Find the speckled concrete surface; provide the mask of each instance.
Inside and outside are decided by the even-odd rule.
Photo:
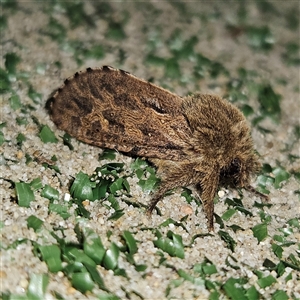
[[[167,256],[168,264],[188,272],[197,263],[207,258],[216,266],[218,273],[211,275],[210,280],[223,284],[230,278],[246,278],[245,289],[254,285],[264,299],[271,299],[276,291],[283,290],[290,299],[300,298],[299,271],[287,266],[282,275],[264,268],[263,263],[266,258],[276,263],[280,260],[272,250],[275,235],[281,235],[284,229],[290,229],[287,220],[300,218],[299,197],[299,180],[292,174],[299,174],[300,142],[295,130],[299,129],[300,111],[299,84],[299,63],[288,62],[285,55],[288,44],[299,44],[299,22],[291,22],[299,17],[299,1],[270,1],[267,7],[251,1],[239,6],[236,1],[188,3],[155,2],[143,3],[124,2],[108,4],[109,10],[100,2],[88,2],[83,6],[87,20],[71,18],[65,5],[20,1],[15,6],[3,5],[2,16],[8,24],[1,29],[1,68],[5,69],[5,54],[14,52],[20,57],[15,78],[11,76],[11,91],[1,95],[1,123],[6,123],[2,129],[4,141],[0,147],[1,159],[0,171],[1,223],[1,281],[0,292],[26,295],[31,274],[49,274],[49,282],[45,295],[46,299],[57,299],[54,295],[54,290],[66,299],[96,299],[103,292],[96,287],[85,295],[72,287],[70,282],[62,272],[50,273],[46,264],[34,254],[32,241],[42,244],[56,243],[49,232],[57,227],[65,228],[64,232],[66,241],[76,241],[74,230],[77,220],[74,212],[76,207],[71,206],[69,210],[71,217],[65,220],[48,209],[49,201],[36,192],[34,200],[27,209],[18,205],[12,182],[30,182],[36,178],[58,190],[62,201],[64,193],[68,193],[71,180],[80,171],[90,174],[101,164],[106,162],[97,160],[101,149],[72,140],[73,152],[62,143],[62,134],[51,121],[45,109],[45,103],[51,92],[60,86],[65,78],[80,70],[90,67],[109,65],[122,69],[167,88],[182,96],[197,90],[228,96],[228,83],[239,79],[238,68],[257,72],[252,82],[270,84],[276,93],[280,95],[281,117],[277,123],[268,117],[253,127],[252,134],[257,151],[261,154],[263,163],[273,166],[279,165],[291,175],[277,190],[271,183],[269,187],[272,206],[263,210],[270,218],[267,238],[258,244],[250,228],[262,222],[259,208],[253,206],[255,201],[260,202],[258,198],[244,191],[243,204],[253,215],[237,213],[225,225],[236,224],[245,229],[235,232],[225,229],[237,243],[234,253],[230,251],[217,233],[221,227],[216,223],[215,235],[196,238],[192,247],[185,248],[185,259]],[[159,263],[160,257],[152,241],[156,238],[152,232],[140,230],[144,227],[156,227],[168,218],[179,221],[187,212],[194,211],[186,220],[186,232],[182,227],[173,225],[159,229],[165,234],[169,229],[182,236],[185,245],[189,244],[195,234],[207,233],[205,216],[194,201],[189,206],[178,190],[158,205],[163,215],[155,215],[149,220],[142,210],[119,200],[121,208],[125,208],[125,215],[116,221],[106,219],[111,213],[100,201],[90,202],[86,209],[92,213],[86,224],[100,236],[106,248],[113,241],[119,246],[121,233],[125,230],[132,231],[139,244],[135,259],[149,266],[144,273],[139,272],[122,256],[119,260],[120,266],[126,270],[128,278],[117,276],[100,265],[98,269],[110,291],[121,298],[140,299],[139,294],[145,299],[208,299],[211,291],[203,285],[185,281],[178,286],[171,285],[171,281],[179,278],[178,272]],[[198,38],[189,57],[177,56],[180,73],[173,76],[166,74],[164,63],[151,63],[149,56],[153,54],[166,60],[174,56],[176,49],[185,49],[184,42],[194,36]],[[202,78],[195,78],[193,71],[198,53],[214,62],[219,62],[228,72],[214,77],[207,71]],[[270,50],[255,49],[249,45],[248,27],[260,27],[268,26],[272,34],[268,42],[272,45]],[[283,248],[282,260],[286,262],[292,253],[297,258],[299,268],[299,227],[293,227],[285,237],[292,244]],[[40,151],[43,156],[49,159],[55,154],[61,174],[43,166],[36,159],[26,165],[26,154],[33,157],[35,151]],[[35,116],[40,123],[48,125],[58,138],[58,143],[44,143],[40,140],[38,127],[33,121],[31,116]],[[128,178],[131,188],[132,200],[146,204],[151,197],[137,185],[137,177]],[[215,211],[220,217],[229,208],[224,202],[227,197],[239,197],[238,191],[224,189],[215,206]],[[245,103],[253,108],[254,115],[258,114],[259,105],[249,86],[243,91],[247,97],[247,102],[237,100],[236,105],[241,107]],[[261,271],[266,276],[272,274],[278,281],[265,289],[257,284],[257,271]],[[38,233],[27,227],[27,217],[34,215],[44,221],[44,230]],[[108,34],[113,22],[122,25],[123,38],[111,38]],[[95,45],[103,46],[104,56],[87,55],[86,50]],[[19,95],[22,107],[14,110],[9,99],[13,93]],[[118,153],[115,161],[123,162],[128,170],[133,159]],[[33,101],[28,92],[30,86],[40,95]],[[237,261],[232,263],[240,268],[228,267],[227,260],[230,255]],[[27,139],[19,146],[16,138],[21,132]],[[53,19],[65,29],[50,26]],[[18,118],[26,118],[28,122],[24,125],[19,125]],[[179,32],[177,40],[171,39],[173,32]],[[110,229],[113,233],[109,239],[106,234]],[[226,295],[221,293],[219,299],[226,299]],[[168,298],[165,291],[171,286]],[[15,243],[25,238],[25,243]],[[89,26],[89,20],[93,20],[93,26]]]

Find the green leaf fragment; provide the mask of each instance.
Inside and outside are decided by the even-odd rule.
[[[125,31],[124,33],[123,25],[120,23],[111,21],[108,26],[108,29],[106,33],[106,37],[111,39],[120,40],[124,39],[126,36]]]
[[[256,49],[263,50],[270,50],[272,47],[274,43],[274,39],[273,35],[270,30],[267,26],[262,26],[264,27],[249,27],[247,30],[248,44],[251,46]]]
[[[106,251],[99,236],[92,230],[89,228],[84,227],[82,230],[84,240],[83,245],[83,249],[85,254],[89,256],[96,264],[101,264]]]
[[[13,110],[17,110],[21,108],[22,106],[19,96],[16,94],[14,95],[12,95],[9,99],[10,106]]]
[[[222,230],[219,230],[218,234],[221,238],[226,244],[227,248],[229,248],[233,253],[234,251],[234,249],[236,245],[236,243],[232,237],[226,232]]]
[[[57,273],[57,272],[62,270],[63,268],[61,258],[61,251],[58,245],[48,245],[44,246],[39,246],[39,249],[41,253],[43,259],[46,263],[50,272]]]
[[[288,300],[289,298],[289,297],[285,291],[281,290],[277,290],[276,292],[272,294],[272,298],[270,299],[275,300]]]
[[[181,269],[180,268],[177,272],[180,277],[187,281],[191,281],[190,282],[194,283],[195,279],[192,275],[188,274],[185,270]]]
[[[51,129],[47,126],[49,125],[43,125],[39,134],[39,136],[43,143],[57,143],[58,140]]]
[[[76,175],[76,176],[74,181],[70,189],[70,192],[73,197],[83,201],[88,200],[93,201],[94,199],[93,194],[93,190],[92,190],[95,186],[95,182],[91,182],[89,176],[81,171]]]
[[[114,160],[116,157],[116,152],[114,150],[108,149],[104,149],[102,153],[100,154],[99,155],[99,160],[107,159],[112,160]]]
[[[50,212],[54,212],[61,216],[64,220],[65,220],[71,216],[71,215],[68,211],[68,207],[64,205],[61,204],[51,203],[49,205],[49,210]]]
[[[258,282],[258,284],[261,288],[265,288],[272,285],[272,284],[276,282],[276,280],[272,275],[268,275],[268,276],[258,279],[257,284]]]
[[[59,200],[59,192],[55,189],[48,185],[45,185],[41,193],[41,196],[50,200]]]
[[[35,232],[39,230],[43,224],[44,222],[40,219],[35,216],[31,215],[31,216],[27,218],[27,227],[29,228],[33,228]]]
[[[126,243],[128,250],[128,251],[130,255],[134,255],[137,251],[138,250],[136,241],[133,236],[131,232],[127,231],[124,231],[122,235]]]
[[[274,185],[277,189],[281,187],[281,183],[284,181],[285,181],[290,178],[290,174],[287,171],[280,167],[276,167],[273,171],[274,177],[275,175],[275,180]]]
[[[86,269],[87,269],[91,276],[94,282],[98,285],[100,289],[107,290],[107,289],[104,284],[103,280],[96,268],[96,266],[92,266],[87,264],[85,264]]]
[[[214,291],[211,291],[209,298],[209,300],[219,300],[220,299],[220,295],[218,291],[216,290],[212,290]]]
[[[245,295],[247,298],[247,299],[251,300],[255,300],[260,299],[260,295],[258,291],[256,290],[255,286],[251,286],[246,292]]]
[[[224,221],[228,221],[236,212],[236,210],[234,209],[228,209],[224,214],[223,212],[222,218]]]
[[[101,59],[105,56],[105,52],[103,46],[99,45],[95,45],[93,46],[89,49],[86,51],[85,56],[86,57],[88,58]]]
[[[272,246],[271,246],[274,253],[278,258],[282,258],[283,248],[280,246],[274,243],[273,242]]]
[[[92,266],[96,267],[96,263],[87,255],[85,253],[83,250],[72,247],[68,252],[68,256],[72,257],[76,262],[78,262]]]
[[[32,102],[35,102],[37,104],[41,102],[42,98],[42,94],[38,93],[34,90],[32,86],[30,86],[28,92],[28,97],[34,101]]]
[[[27,297],[32,300],[36,300],[45,299],[45,293],[48,283],[49,280],[48,275],[44,274],[31,274],[27,293]]]
[[[26,139],[25,135],[21,133],[20,132],[16,138],[18,146],[20,146],[21,147],[23,143]]]
[[[289,225],[296,228],[300,229],[300,225],[299,220],[298,218],[294,218],[290,219],[287,223]]]
[[[78,273],[73,273],[71,277],[71,282],[73,287],[80,291],[80,292],[85,293],[88,291],[92,291],[95,285],[94,286],[94,282],[89,272],[82,272]]]
[[[248,300],[248,299],[245,294],[245,292],[243,288],[239,286],[241,284],[240,279],[230,278],[224,283],[223,288],[224,289],[226,294],[230,299],[235,300]]]
[[[281,113],[280,103],[281,97],[280,95],[275,93],[272,87],[268,84],[266,85],[262,84],[259,88],[258,95],[258,100],[260,104],[260,108],[263,115],[269,116],[273,118],[276,122],[277,121]]]
[[[116,210],[109,218],[108,216],[108,220],[117,220],[122,217],[125,213],[124,214],[124,209],[118,209],[120,210]]]
[[[255,225],[252,229],[254,237],[256,237],[259,243],[263,240],[268,236],[267,224],[263,223],[261,224]]]
[[[71,143],[71,136],[67,133],[65,133],[62,138],[63,138],[63,144],[67,146],[71,151],[75,149],[74,148],[72,144]]]
[[[21,61],[20,57],[15,53],[8,53],[4,56],[5,60],[5,67],[8,72],[8,73],[15,74],[16,72],[16,68],[17,64]]]
[[[106,252],[103,259],[103,265],[106,269],[110,269],[113,270],[117,268],[118,264],[118,260],[120,251],[118,247],[115,243],[111,243],[111,245],[109,249]]]
[[[171,256],[175,256],[183,259],[184,257],[184,246],[182,242],[182,238],[181,236],[176,234],[171,231],[168,231],[167,236],[168,237],[163,237],[159,231],[157,231],[155,235],[159,238],[153,242],[155,246],[171,255]]]
[[[203,270],[204,274],[209,275],[217,273],[217,270],[215,265],[211,264],[206,264],[204,265],[203,266]]]
[[[111,193],[114,194],[118,191],[122,189],[123,187],[123,178],[119,177],[121,178],[119,178],[112,183],[109,188]]]
[[[0,68],[0,94],[2,94],[6,93],[10,90],[11,84],[10,82],[8,73],[4,70]]]
[[[16,182],[15,185],[16,193],[18,201],[19,206],[24,207],[29,207],[31,201],[35,200],[35,198],[32,190],[31,189],[30,184],[29,184],[22,182]]]

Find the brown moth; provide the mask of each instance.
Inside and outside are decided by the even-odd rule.
[[[47,102],[47,107],[54,123],[62,130],[81,141],[104,148],[110,148],[136,156],[147,157],[157,168],[157,173],[161,180],[160,186],[153,196],[148,209],[149,214],[168,190],[178,187],[192,186],[201,197],[205,213],[207,217],[209,230],[213,230],[214,199],[218,186],[228,186],[256,191],[250,186],[250,177],[261,169],[257,155],[254,150],[249,127],[243,114],[233,105],[217,96],[206,94],[197,94],[183,98],[153,84],[138,78],[122,70],[118,70],[108,66],[95,69],[88,68],[85,72],[76,73],[73,77],[66,79],[63,86],[59,88]]]

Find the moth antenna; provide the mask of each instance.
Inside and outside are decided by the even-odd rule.
[[[267,201],[270,201],[269,197],[267,196],[269,195],[266,195],[256,190],[253,186],[250,185],[243,188],[249,192],[253,193],[254,195],[258,196],[263,199]]]

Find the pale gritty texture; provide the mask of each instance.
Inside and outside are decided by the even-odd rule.
[[[71,78],[65,80],[64,85],[56,91],[47,104],[52,119],[58,127],[83,142],[105,148],[115,149],[132,155],[146,157],[157,166],[157,172],[161,179],[160,186],[153,196],[149,208],[150,213],[167,191],[176,187],[191,186],[195,189],[196,194],[200,195],[208,221],[208,228],[213,231],[213,218],[214,210],[213,199],[219,185],[248,188],[250,184],[250,176],[259,170],[259,164],[254,150],[249,128],[245,118],[239,110],[228,102],[215,95],[199,94],[182,98],[150,83],[135,77],[127,72],[106,66],[98,69],[88,68],[85,72],[77,73]]]

